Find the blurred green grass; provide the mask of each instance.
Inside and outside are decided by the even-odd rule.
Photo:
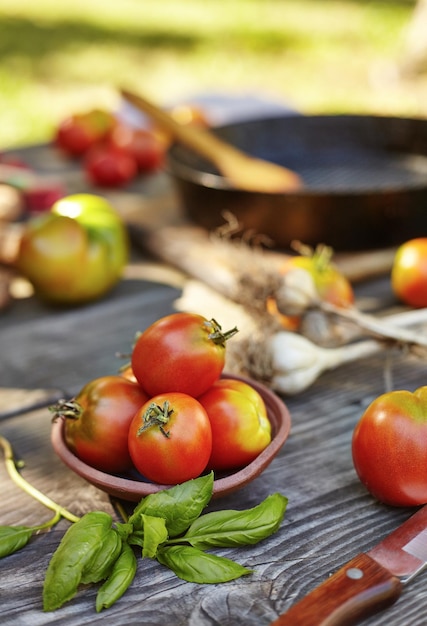
[[[170,103],[202,92],[257,93],[288,102],[305,113],[350,112],[422,115],[427,112],[424,79],[401,80],[398,70],[403,52],[405,32],[414,7],[414,0],[218,0],[122,0],[118,3],[109,3],[104,0],[37,0],[0,0],[0,149],[49,139],[57,122],[69,113],[97,106],[115,107],[118,103],[116,85],[123,85],[140,91],[161,103]]]

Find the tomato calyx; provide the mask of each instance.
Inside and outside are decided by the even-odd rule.
[[[137,436],[139,436],[148,429],[154,426],[158,426],[161,432],[166,438],[170,438],[170,431],[165,430],[165,425],[167,425],[173,412],[173,409],[171,409],[168,401],[166,400],[162,407],[154,402],[150,404],[141,419],[143,423],[137,431]]]
[[[314,270],[319,273],[322,273],[329,270],[332,259],[334,255],[334,251],[331,247],[324,244],[318,244],[315,249],[310,246],[299,241],[293,241],[291,246],[299,255],[308,259],[312,262]]]
[[[83,407],[79,403],[74,400],[68,400],[60,399],[56,404],[49,407],[49,411],[53,413],[52,422],[58,421],[56,419],[63,418],[77,420],[82,416],[83,412]]]
[[[216,320],[212,318],[211,320],[204,323],[209,330],[210,331],[208,336],[210,340],[217,345],[225,348],[226,341],[232,337],[238,332],[238,328],[236,326],[228,331],[223,332],[220,324]]]

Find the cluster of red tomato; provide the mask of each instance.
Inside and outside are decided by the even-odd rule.
[[[55,134],[55,143],[66,155],[83,159],[83,167],[90,182],[95,185],[113,187],[125,185],[134,179],[138,174],[152,172],[158,170],[163,165],[166,143],[158,133],[149,129],[136,128],[120,120],[111,112],[101,109],[95,109],[84,113],[77,113],[69,116],[59,124]]]
[[[205,470],[229,470],[249,464],[271,442],[271,426],[262,397],[252,386],[238,379],[222,377],[225,360],[226,343],[238,330],[223,331],[217,322],[192,313],[175,313],[162,318],[151,325],[138,336],[133,347],[130,366],[123,375],[105,376],[89,382],[72,401],[60,404],[54,414],[65,418],[65,439],[69,447],[79,458],[95,468],[111,473],[123,473],[134,467],[146,478],[159,484],[177,484],[198,476]]]

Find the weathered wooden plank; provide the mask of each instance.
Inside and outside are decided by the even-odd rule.
[[[230,624],[268,624],[275,615],[361,550],[367,549],[409,515],[410,511],[379,505],[367,494],[356,478],[350,456],[351,432],[367,401],[382,390],[382,359],[377,359],[323,376],[315,386],[301,397],[286,400],[294,421],[291,437],[272,464],[258,479],[238,493],[213,502],[210,508],[248,508],[276,490],[290,497],[284,525],[277,534],[255,547],[219,551],[256,570],[252,576],[224,585],[207,586],[184,583],[154,561],[141,562],[136,580],[129,591],[107,615],[116,624],[140,623],[158,625],[173,621],[179,624],[223,625]],[[95,589],[85,589],[69,604],[53,614],[41,615],[40,598],[43,575],[49,556],[59,541],[65,523],[53,532],[34,539],[29,550],[3,560],[0,570],[1,608],[2,623],[65,623],[71,625],[106,619],[94,613]],[[3,421],[2,432],[12,440],[18,453],[26,459],[25,475],[70,508],[83,502],[89,505],[94,496],[92,491],[51,455],[48,442],[49,416],[43,410]],[[383,615],[371,619],[366,624],[402,624],[402,616],[411,615],[411,623],[421,626],[427,619],[425,581],[422,575],[407,588],[401,601]],[[4,492],[5,478],[0,472],[2,491],[2,523],[22,523],[24,519],[37,517],[26,502],[9,488]],[[401,362],[395,364],[406,371],[400,380],[405,387],[414,387],[423,382],[424,369],[419,362]]]

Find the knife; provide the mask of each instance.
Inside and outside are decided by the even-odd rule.
[[[372,549],[353,558],[329,578],[294,605],[285,613],[279,616],[270,626],[348,626],[358,623],[362,619],[379,611],[394,603],[401,594],[403,586],[427,566],[427,504]]]

